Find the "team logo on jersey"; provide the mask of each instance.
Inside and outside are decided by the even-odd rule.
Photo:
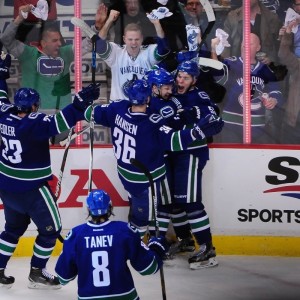
[[[40,74],[46,76],[56,76],[62,73],[64,69],[64,62],[62,58],[60,57],[54,58],[56,59],[45,56],[42,56],[38,58],[37,63],[37,69]]]
[[[255,111],[261,109],[263,105],[262,104],[262,98],[261,100],[262,91],[261,91],[258,89],[256,84],[252,83],[251,84],[251,111]],[[243,93],[241,93],[238,98],[238,100],[241,106],[243,107],[244,105]]]
[[[149,120],[153,122],[153,123],[157,123],[161,121],[163,119],[161,115],[157,114],[152,114],[151,116],[150,114]]]
[[[130,230],[136,233],[137,232],[138,232],[137,228],[133,225],[130,223],[127,224],[127,225]]]
[[[255,111],[260,109],[262,108],[262,104],[260,96],[259,96],[252,98],[251,96],[251,111]],[[238,101],[242,108],[244,105],[243,93],[241,93],[238,98]]]
[[[68,240],[72,235],[72,228],[67,234],[65,237],[65,240]]]
[[[49,226],[46,226],[46,231],[50,232],[51,230],[52,232],[53,228],[50,224]]]
[[[175,114],[175,112],[171,106],[166,106],[160,109],[160,115],[164,117],[162,118],[167,118]]]
[[[2,112],[6,112],[10,109],[14,107],[14,105],[10,104],[2,104],[1,106],[1,110]]]
[[[203,99],[210,99],[207,93],[203,91],[201,91],[197,94]]]

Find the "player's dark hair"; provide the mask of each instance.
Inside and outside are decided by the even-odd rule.
[[[110,205],[108,209],[109,209],[107,214],[100,215],[98,216],[92,216],[89,212],[89,217],[91,217],[92,222],[96,224],[99,224],[104,222],[108,220],[112,214],[114,217],[113,209],[114,208]]]
[[[106,215],[96,216],[91,216],[91,218],[92,222],[96,224],[100,224],[108,220],[109,218],[108,214],[104,214]]]

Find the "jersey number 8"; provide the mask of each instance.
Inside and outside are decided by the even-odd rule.
[[[108,260],[108,255],[107,251],[96,251],[92,252],[92,265],[94,269],[92,273],[93,275],[93,283],[95,287],[100,287],[109,286],[110,284],[110,275],[109,270],[107,267],[109,263]]]

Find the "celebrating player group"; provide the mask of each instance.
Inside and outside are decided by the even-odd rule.
[[[170,70],[170,45],[161,24],[161,19],[171,17],[172,13],[163,4],[147,15],[147,22],[154,27],[156,42],[147,46],[143,45],[143,30],[139,24],[129,23],[124,27],[123,46],[109,40],[110,29],[118,20],[120,12],[100,4],[97,10],[94,25],[90,27],[81,19],[73,18],[72,23],[80,28],[85,36],[82,47],[96,59],[105,61],[112,71],[111,97],[106,104],[99,104],[100,87],[95,80],[71,97],[69,103],[61,107],[62,99],[66,100],[71,89],[69,67],[74,58],[73,46],[62,45],[60,32],[53,22],[47,27],[47,18],[51,1],[41,0],[19,7],[19,13],[0,38],[7,53],[2,52],[0,62],[0,197],[4,208],[5,226],[0,235],[0,287],[9,288],[15,283],[15,278],[6,274],[6,267],[19,242],[31,221],[35,224],[38,230],[33,249],[28,278],[28,287],[34,289],[58,289],[78,277],[78,299],[139,299],[127,262],[129,260],[133,268],[142,275],[154,274],[160,270],[162,295],[166,300],[163,271],[163,260],[176,258],[176,253],[190,251],[187,264],[192,270],[217,266],[216,251],[213,245],[209,219],[202,201],[202,172],[209,158],[208,143],[222,130],[224,123],[220,116],[218,107],[202,86],[199,58],[199,49],[181,52],[174,61],[175,67]],[[128,195],[129,205],[128,222],[112,220],[114,200],[103,190],[89,190],[86,200],[86,206],[90,217],[86,223],[74,227],[63,240],[61,233],[63,226],[57,204],[59,193],[50,188],[49,182],[52,178],[49,141],[65,132],[71,139],[76,123],[83,120],[88,122],[92,129],[94,124],[99,124],[110,129],[118,177]],[[22,40],[16,35],[17,31],[33,13],[44,21],[44,26],[38,45],[27,44],[25,36]],[[24,77],[29,69],[31,81],[23,80],[22,85],[9,100],[7,82],[12,58],[19,60]],[[49,273],[46,266],[58,238],[63,241],[63,248],[55,268],[56,275]],[[53,103],[54,113],[39,112],[39,108],[49,108],[48,103]],[[168,235],[169,222],[173,227],[177,237]],[[212,67],[217,65],[208,60],[203,60]],[[60,180],[58,188],[65,188]],[[198,42],[202,47],[203,41],[199,38]],[[48,94],[42,89],[52,90]],[[95,154],[91,151],[91,161]]]

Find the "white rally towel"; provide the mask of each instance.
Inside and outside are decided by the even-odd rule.
[[[198,42],[197,38],[200,32],[200,28],[197,26],[191,25],[193,24],[188,24],[187,26],[186,24],[187,39],[189,50],[190,51],[196,51],[198,46]]]
[[[49,9],[48,4],[46,0],[39,0],[37,3],[36,7],[33,6],[31,12],[33,14],[38,18],[39,18],[45,21],[47,20],[48,16]]]
[[[147,14],[147,17],[152,20],[161,19],[165,18],[170,16],[174,14],[173,13],[169,11],[169,9],[165,7],[160,7],[156,9],[153,9],[151,13]]]
[[[48,14],[49,10],[48,3],[46,0],[39,0],[36,5],[37,6],[31,5],[30,4],[31,9],[31,13],[36,17],[41,19],[45,21],[48,19]],[[28,15],[28,12],[21,11],[21,13],[24,19],[27,19]]]
[[[216,46],[216,54],[219,55],[222,53],[225,47],[230,47],[230,45],[227,39],[228,39],[229,35],[223,30],[219,28],[217,29],[216,30],[216,37],[220,39],[220,43]]]
[[[292,8],[288,8],[286,14],[285,19],[284,26],[286,26],[292,21],[296,19],[299,19],[300,17],[300,15],[293,10]],[[298,31],[298,27],[299,25],[292,27],[292,31],[294,34]]]

